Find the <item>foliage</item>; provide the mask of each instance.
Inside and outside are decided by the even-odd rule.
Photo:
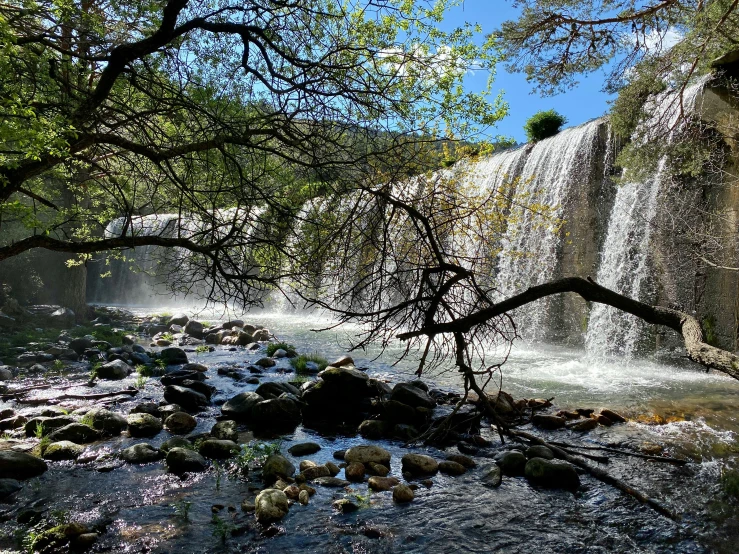
[[[146,383],[148,382],[149,378],[148,376],[142,374],[138,374],[134,382],[134,387],[137,389],[141,389],[145,388]]]
[[[723,470],[721,474],[721,485],[724,492],[729,496],[739,500],[739,470]]]
[[[267,347],[266,352],[269,357],[273,356],[276,351],[280,349],[287,351],[285,352],[296,351],[295,347],[291,344],[283,342],[268,343]]]
[[[526,122],[524,127],[527,137],[530,142],[536,142],[555,135],[559,132],[561,128],[567,121],[565,117],[554,110],[547,110],[538,112],[529,118]]]
[[[255,465],[259,465],[271,455],[280,452],[282,446],[281,441],[268,442],[258,441],[253,441],[249,443],[241,445],[241,450],[235,461],[235,466],[243,473],[248,472],[250,466]]]
[[[216,514],[213,514],[211,522],[214,526],[213,532],[212,533],[214,537],[218,538],[221,542],[225,543],[235,529],[235,525],[231,522],[224,519],[220,517]]]
[[[174,511],[175,516],[183,522],[186,523],[190,522],[189,515],[192,506],[192,502],[180,499],[171,505]]]
[[[321,356],[317,353],[313,353],[311,354],[302,354],[296,357],[290,359],[290,364],[298,374],[305,373],[310,373],[307,368],[307,363],[310,362],[317,364],[319,372],[327,367],[328,363],[327,359]]]
[[[81,418],[80,423],[81,423],[88,426],[89,427],[93,428],[93,423],[94,419],[92,413],[88,412]]]
[[[38,421],[40,422],[37,422],[35,427],[34,434],[36,438],[41,439],[45,434],[45,430],[42,422]]]
[[[140,364],[135,366],[135,369],[138,375],[144,377],[152,377],[154,374],[152,368],[142,364]]]

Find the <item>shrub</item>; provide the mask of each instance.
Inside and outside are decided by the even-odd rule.
[[[288,352],[295,351],[295,347],[293,345],[283,342],[278,342],[274,343],[267,344],[267,355],[271,357],[278,349],[282,349]]]
[[[568,121],[565,117],[554,110],[539,111],[527,120],[524,127],[527,137],[530,142],[536,142],[555,135],[560,131],[562,125]]]
[[[297,373],[308,373],[307,368],[307,362],[315,362],[318,366],[318,370],[321,371],[325,369],[329,362],[323,357],[317,354],[313,354],[301,355],[291,359],[290,363]]]

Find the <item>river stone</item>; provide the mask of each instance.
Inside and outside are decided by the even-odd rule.
[[[532,423],[537,427],[548,430],[560,429],[566,426],[566,418],[554,415],[540,414],[535,414],[532,419]]]
[[[287,450],[292,455],[298,457],[303,456],[310,455],[317,452],[321,450],[320,445],[314,442],[307,442],[294,445]]]
[[[194,320],[189,320],[184,327],[184,332],[196,338],[201,339],[203,338],[204,327],[202,323]]]
[[[173,347],[167,347],[162,350],[159,354],[159,358],[164,361],[166,365],[174,365],[187,364],[188,362],[187,354],[181,348]]]
[[[208,369],[205,365],[197,363],[186,363],[182,368],[183,371],[189,371],[187,372],[195,371],[199,372],[204,373],[208,371]]]
[[[94,337],[90,336],[83,336],[85,337],[76,338],[70,341],[68,347],[73,350],[79,355],[82,355],[86,350],[91,349],[93,345]]]
[[[184,326],[188,323],[189,319],[187,315],[183,313],[178,313],[180,314],[176,314],[169,319],[167,323],[167,329],[173,325]]]
[[[48,470],[48,466],[42,459],[23,452],[8,450],[0,451],[0,474],[3,478],[18,479],[26,479],[40,475]]]
[[[190,449],[176,447],[170,449],[166,456],[166,464],[170,472],[177,474],[188,472],[200,472],[206,470],[207,464],[205,458],[197,452]]]
[[[570,426],[569,425],[569,429],[580,432],[585,432],[590,431],[594,429],[598,426],[598,422],[595,419],[589,418],[577,422]]]
[[[377,420],[364,420],[359,426],[358,431],[361,436],[367,439],[374,440],[380,439],[385,435],[388,430],[389,425],[388,422]]]
[[[263,397],[253,392],[243,392],[233,397],[222,406],[221,410],[224,415],[239,421],[247,420],[251,419],[254,406],[260,402],[264,401]]]
[[[298,500],[301,505],[308,505],[310,496],[307,490],[300,490]]]
[[[7,478],[0,478],[0,499],[6,498],[18,491],[22,488],[22,484],[18,480]]]
[[[339,474],[341,472],[341,468],[332,462],[328,460],[325,464],[329,471],[331,476],[335,476]]]
[[[366,465],[366,471],[371,475],[375,475],[383,477],[387,476],[390,472],[390,469],[386,466],[382,464],[375,462],[368,462]]]
[[[324,465],[313,465],[315,466],[303,468],[301,471],[306,479],[310,481],[318,478],[331,476],[331,471]]]
[[[414,492],[408,485],[404,484],[399,484],[393,488],[393,498],[394,502],[399,503],[406,503],[411,502],[414,498]]]
[[[315,484],[328,487],[345,487],[349,485],[349,481],[335,477],[326,476],[317,478],[312,481]]]
[[[165,404],[157,407],[157,412],[151,414],[164,420],[171,415],[175,413],[184,411],[183,407],[178,404]]]
[[[177,434],[186,434],[193,430],[196,427],[197,423],[194,417],[184,412],[175,412],[167,417],[164,423],[165,427],[172,433]]]
[[[258,522],[264,523],[281,519],[287,514],[289,508],[287,496],[283,491],[276,489],[265,489],[258,494],[255,501],[255,515]]]
[[[202,408],[208,406],[209,402],[206,396],[201,393],[186,387],[178,385],[169,385],[165,387],[164,397],[167,402],[178,404],[187,410],[194,411],[198,411]]]
[[[129,413],[147,413],[154,416],[160,416],[159,407],[156,403],[151,402],[144,402],[136,405]]]
[[[0,381],[7,381],[13,379],[13,373],[11,369],[7,366],[0,366]]]
[[[257,424],[262,427],[268,427],[295,426],[301,422],[302,418],[300,407],[298,403],[289,398],[283,397],[263,401],[257,403],[252,410],[252,423]]]
[[[345,469],[345,475],[348,480],[354,482],[360,482],[364,480],[365,468],[364,464],[357,462],[351,462]]]
[[[152,437],[158,434],[163,428],[161,420],[149,414],[143,413],[137,413],[135,414],[129,414],[127,421],[128,421],[128,430],[131,437]]]
[[[71,423],[52,432],[49,436],[50,442],[69,441],[79,444],[94,442],[101,439],[101,433],[89,426],[81,423]]]
[[[523,475],[526,464],[526,458],[524,454],[517,450],[509,450],[501,453],[496,456],[496,462],[500,467],[503,474],[509,476],[518,476]]]
[[[25,426],[28,420],[25,416],[21,415],[17,415],[0,421],[0,431],[4,431],[12,429],[17,429]]]
[[[467,456],[460,454],[451,454],[446,456],[447,460],[456,462],[468,469],[475,468],[477,464],[473,459]]]
[[[617,413],[609,409],[604,408],[600,410],[600,414],[606,417],[610,420],[615,423],[624,423],[627,421],[624,417]]]
[[[163,452],[167,452],[173,448],[192,448],[192,444],[191,441],[183,437],[179,437],[175,436],[177,437],[172,437],[163,443],[160,448]]]
[[[333,367],[354,366],[354,361],[352,357],[348,355],[345,355],[340,357],[328,365]]]
[[[442,473],[454,476],[458,476],[466,473],[467,469],[462,465],[456,462],[448,460],[446,460],[439,463],[438,466],[439,471]]]
[[[554,454],[548,447],[541,445],[534,445],[526,449],[525,454],[528,459],[537,457],[545,459],[550,460],[554,458]]]
[[[295,473],[295,467],[292,463],[279,453],[276,453],[269,456],[265,462],[262,471],[263,482],[271,484],[280,477],[286,477],[291,478]]]
[[[199,380],[185,379],[178,385],[198,392],[204,396],[210,401],[210,399],[216,390],[213,386],[207,384]]]
[[[317,375],[326,382],[332,384],[351,389],[359,389],[366,388],[369,378],[365,372],[353,369],[329,366]]]
[[[369,488],[375,491],[389,491],[395,486],[399,484],[399,480],[395,477],[389,477],[373,476],[369,478],[368,483]]]
[[[227,459],[232,457],[239,452],[240,448],[235,442],[229,440],[213,439],[207,439],[200,444],[199,449],[200,454],[209,459]]]
[[[428,393],[410,383],[399,383],[394,386],[390,399],[414,408],[422,407],[432,409],[437,405],[434,399],[430,397]]]
[[[318,464],[310,460],[301,460],[299,464],[299,468],[298,468],[300,472],[303,472],[305,469],[318,466]]]
[[[55,461],[68,460],[73,460],[80,456],[85,449],[85,447],[69,441],[60,441],[49,444],[43,452],[43,458],[49,460]]]
[[[126,362],[121,359],[118,359],[104,364],[98,368],[97,373],[98,378],[110,380],[118,380],[126,378],[133,370]]]
[[[232,420],[225,420],[216,423],[211,430],[210,435],[217,439],[228,440],[236,442],[238,439],[237,423]]]
[[[300,396],[300,390],[287,382],[277,382],[272,381],[261,384],[254,392],[259,395],[264,399],[267,400],[280,397],[284,393],[292,394],[296,397]]]
[[[531,482],[544,487],[553,488],[559,488],[575,492],[579,488],[580,482],[579,477],[574,467],[570,464],[566,462],[558,460],[548,460],[541,458],[533,458],[525,465],[525,476]]]
[[[85,417],[91,419],[91,426],[95,429],[107,435],[119,435],[127,426],[127,419],[120,414],[103,408],[94,408],[87,413]]]
[[[483,467],[482,472],[483,472],[482,483],[484,486],[493,488],[497,487],[501,484],[502,480],[502,474],[500,466],[496,464],[491,464]]]
[[[396,400],[390,400],[382,403],[382,413],[385,420],[397,423],[415,423],[418,419],[418,413],[414,408],[406,404],[401,403]]]
[[[164,453],[158,449],[147,443],[139,443],[122,450],[119,455],[121,459],[132,464],[142,464],[149,463],[160,460],[164,457]]]
[[[275,366],[277,362],[273,359],[269,357],[265,357],[260,359],[255,362],[255,365],[257,365],[264,368],[270,368]]]
[[[43,416],[32,418],[25,423],[24,428],[26,436],[36,436],[40,429],[42,436],[44,436],[59,428],[63,427],[72,423],[76,423],[77,421],[74,417],[66,415],[50,417]]]
[[[436,473],[439,469],[439,464],[431,457],[426,455],[410,453],[404,455],[401,460],[403,473],[408,472],[414,476],[421,475],[431,475]]]
[[[391,457],[390,452],[378,446],[372,445],[359,445],[351,448],[345,451],[343,460],[344,459],[347,463],[358,462],[365,464],[372,462],[376,462],[385,465],[389,465]]]
[[[75,324],[76,320],[76,313],[69,308],[61,307],[48,316],[47,324],[51,327],[69,327]]]

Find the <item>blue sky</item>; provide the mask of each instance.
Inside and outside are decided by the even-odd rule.
[[[542,110],[554,109],[568,118],[567,126],[573,126],[605,114],[608,109],[607,101],[613,97],[600,92],[605,78],[601,73],[579,79],[577,87],[556,96],[542,97],[532,92],[533,86],[526,81],[524,74],[506,72],[502,64],[498,68],[492,92],[504,91],[504,97],[509,105],[509,115],[499,123],[497,129],[491,134],[500,134],[512,137],[519,142],[525,142],[524,123],[533,114]],[[512,8],[510,0],[464,0],[463,5],[450,10],[441,27],[448,29],[458,27],[466,21],[475,24],[480,24],[485,35],[495,29],[502,21],[515,18],[516,10]],[[487,74],[476,73],[466,76],[465,85],[468,89],[478,91],[486,86]]]

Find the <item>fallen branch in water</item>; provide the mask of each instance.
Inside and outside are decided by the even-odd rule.
[[[27,404],[39,405],[40,404],[45,404],[51,401],[66,400],[96,400],[123,395],[134,396],[139,393],[138,389],[126,389],[118,391],[88,395],[80,394],[63,394],[63,395],[46,398],[37,398],[17,399],[17,402]]]
[[[605,446],[580,446],[559,442],[551,442],[551,444],[565,448],[571,449],[588,450],[601,450],[615,453],[623,455],[657,462],[668,463],[681,466],[689,463],[688,461],[667,456],[657,456],[649,455],[623,450]]]

